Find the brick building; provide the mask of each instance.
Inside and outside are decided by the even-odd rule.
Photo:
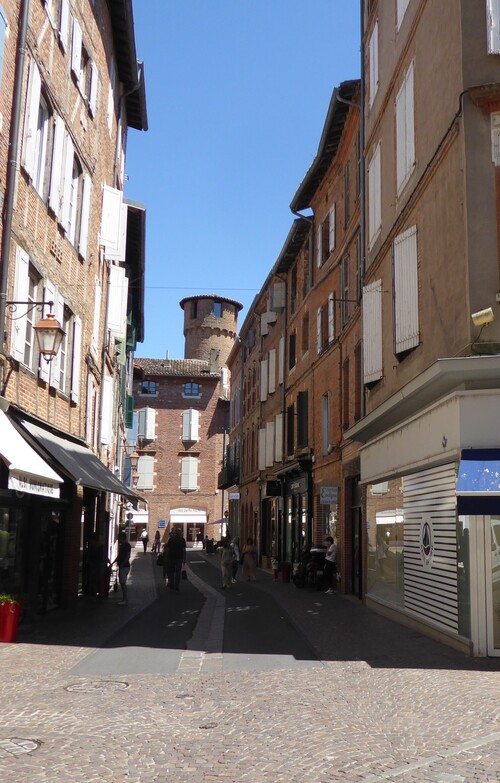
[[[137,471],[134,477],[138,493],[148,502],[148,528],[150,540],[158,528],[163,535],[173,528],[180,528],[190,546],[206,535],[218,539],[225,528],[225,513],[228,507],[228,496],[218,488],[218,474],[224,459],[228,428],[229,400],[229,377],[226,362],[237,335],[237,316],[242,306],[238,302],[213,295],[185,297],[180,304],[184,312],[185,359],[134,359],[134,402],[136,429],[129,442],[135,443],[138,458]]]
[[[0,93],[3,147],[0,153],[0,173],[3,191],[2,258],[0,292],[0,331],[6,334],[1,353],[0,531],[2,536],[0,575],[2,588],[22,595],[26,612],[72,604],[81,589],[90,591],[86,544],[95,533],[103,556],[111,555],[124,499],[132,493],[118,479],[125,421],[127,373],[135,344],[143,334],[144,206],[126,201],[123,191],[128,130],[147,130],[147,121],[143,67],[136,55],[131,1],[81,0],[21,0],[0,6],[0,34],[4,40],[4,65]],[[36,324],[51,311],[64,333],[60,349],[50,363],[42,358],[35,339]],[[5,447],[10,437],[16,444],[14,461]],[[139,280],[129,293],[128,279]]]

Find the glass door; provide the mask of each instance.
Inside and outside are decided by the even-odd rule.
[[[486,560],[486,571],[488,606],[487,624],[488,628],[488,654],[492,656],[500,656],[500,515],[490,517],[489,525],[485,524],[486,538],[485,546]]]

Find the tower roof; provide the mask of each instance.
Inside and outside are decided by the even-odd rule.
[[[185,304],[190,301],[197,300],[201,300],[205,299],[214,300],[220,302],[225,302],[234,305],[237,310],[239,311],[243,308],[243,304],[235,300],[214,294],[206,294],[202,295],[195,295],[186,297],[181,300],[179,304],[182,309],[184,309]]]

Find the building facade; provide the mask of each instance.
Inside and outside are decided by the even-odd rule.
[[[26,613],[74,603],[80,591],[89,591],[88,542],[95,535],[104,557],[111,556],[123,505],[130,492],[119,479],[122,434],[125,426],[127,374],[131,353],[143,332],[142,283],[129,292],[128,279],[144,276],[144,206],[126,201],[123,194],[128,130],[147,130],[143,67],[136,55],[131,2],[51,0],[4,4],[6,30],[1,105],[15,166],[6,167],[7,146],[1,160],[5,175],[0,300],[0,325],[6,337],[2,352],[2,432],[16,439],[18,460],[13,461],[2,444],[0,528],[3,542],[0,571],[2,589],[22,596]],[[60,349],[49,363],[41,356],[35,337],[37,322],[52,312],[64,332]]]
[[[137,491],[148,503],[147,529],[151,541],[157,529],[164,537],[171,529],[180,529],[190,547],[200,542],[205,536],[218,540],[226,530],[227,494],[218,488],[218,474],[223,463],[227,443],[229,419],[229,374],[225,363],[237,336],[237,317],[242,304],[222,297],[201,295],[184,298],[180,304],[184,311],[185,359],[134,359],[134,403],[136,430],[131,436],[138,458],[134,480]],[[136,521],[142,526],[144,520],[141,515]]]
[[[499,349],[498,292],[499,288],[497,127],[499,105],[498,69],[500,50],[498,4],[479,0],[473,2],[400,0],[396,3],[364,2],[365,144],[367,208],[366,265],[363,293],[363,378],[366,391],[366,415],[346,433],[363,444],[360,453],[361,480],[366,489],[367,579],[366,599],[369,605],[476,655],[499,655],[500,645],[497,516],[499,512],[496,482],[488,482],[498,459]]]

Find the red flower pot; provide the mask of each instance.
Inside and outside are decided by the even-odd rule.
[[[0,642],[10,643],[16,641],[21,609],[21,603],[17,601],[13,602],[6,601],[0,604]]]

